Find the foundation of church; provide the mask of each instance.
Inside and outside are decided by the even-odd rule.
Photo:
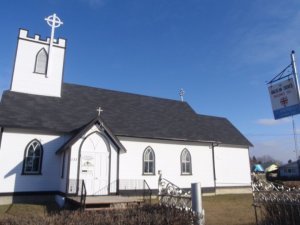
[[[12,195],[0,196],[0,205],[21,204],[19,203],[26,204],[46,204],[55,203],[55,195],[53,194],[37,194],[29,195],[31,194],[27,194],[23,195]]]
[[[216,195],[229,194],[252,194],[252,190],[251,186],[247,186],[249,187],[217,187],[215,193]]]

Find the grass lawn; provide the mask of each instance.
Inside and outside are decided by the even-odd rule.
[[[13,205],[0,206],[0,217],[6,214],[12,215],[15,216],[25,216],[29,214],[39,216],[43,216],[47,214],[47,206],[43,205],[29,204],[11,204]]]
[[[254,225],[255,223],[254,211],[252,207],[252,195],[248,194],[243,194],[239,195],[227,195],[207,196],[203,197],[203,206],[205,211],[206,221],[206,225]],[[0,222],[2,217],[8,214],[10,215],[19,217],[19,216],[31,214],[33,216],[43,217],[52,211],[50,210],[56,208],[53,206],[21,204],[14,204],[12,205],[4,206],[0,206]]]
[[[203,197],[203,207],[205,211],[206,219],[206,225],[250,225],[255,224],[255,219],[254,210],[252,206],[252,194],[239,194],[237,195],[227,195],[207,196]]]
[[[5,214],[8,209],[10,205],[0,205],[0,216],[4,214]]]

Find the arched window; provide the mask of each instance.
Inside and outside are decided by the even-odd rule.
[[[153,149],[151,147],[147,147],[144,152],[143,157],[143,174],[148,175],[154,175],[155,173],[155,157]]]
[[[35,69],[34,71],[35,73],[46,74],[47,70],[47,67],[48,55],[45,49],[43,47],[37,54],[36,56]]]
[[[23,166],[23,174],[41,174],[41,166],[43,154],[43,149],[41,144],[38,140],[34,139],[36,140],[32,140],[27,146],[25,150]]]
[[[181,154],[181,174],[185,175],[189,175],[192,174],[192,164],[190,152],[186,149],[184,149]]]

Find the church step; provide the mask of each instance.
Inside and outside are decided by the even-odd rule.
[[[132,197],[124,196],[87,196],[85,202],[85,210],[92,210],[113,209],[123,209],[139,205],[145,202],[144,200],[139,197],[135,197],[131,196]],[[80,199],[82,199],[78,196],[72,196],[74,197],[69,197],[66,199],[70,206],[78,207],[82,207]]]

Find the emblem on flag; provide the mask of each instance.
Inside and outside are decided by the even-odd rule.
[[[286,97],[284,97],[280,99],[281,106],[282,104],[285,108],[286,105],[288,105],[288,98]]]

